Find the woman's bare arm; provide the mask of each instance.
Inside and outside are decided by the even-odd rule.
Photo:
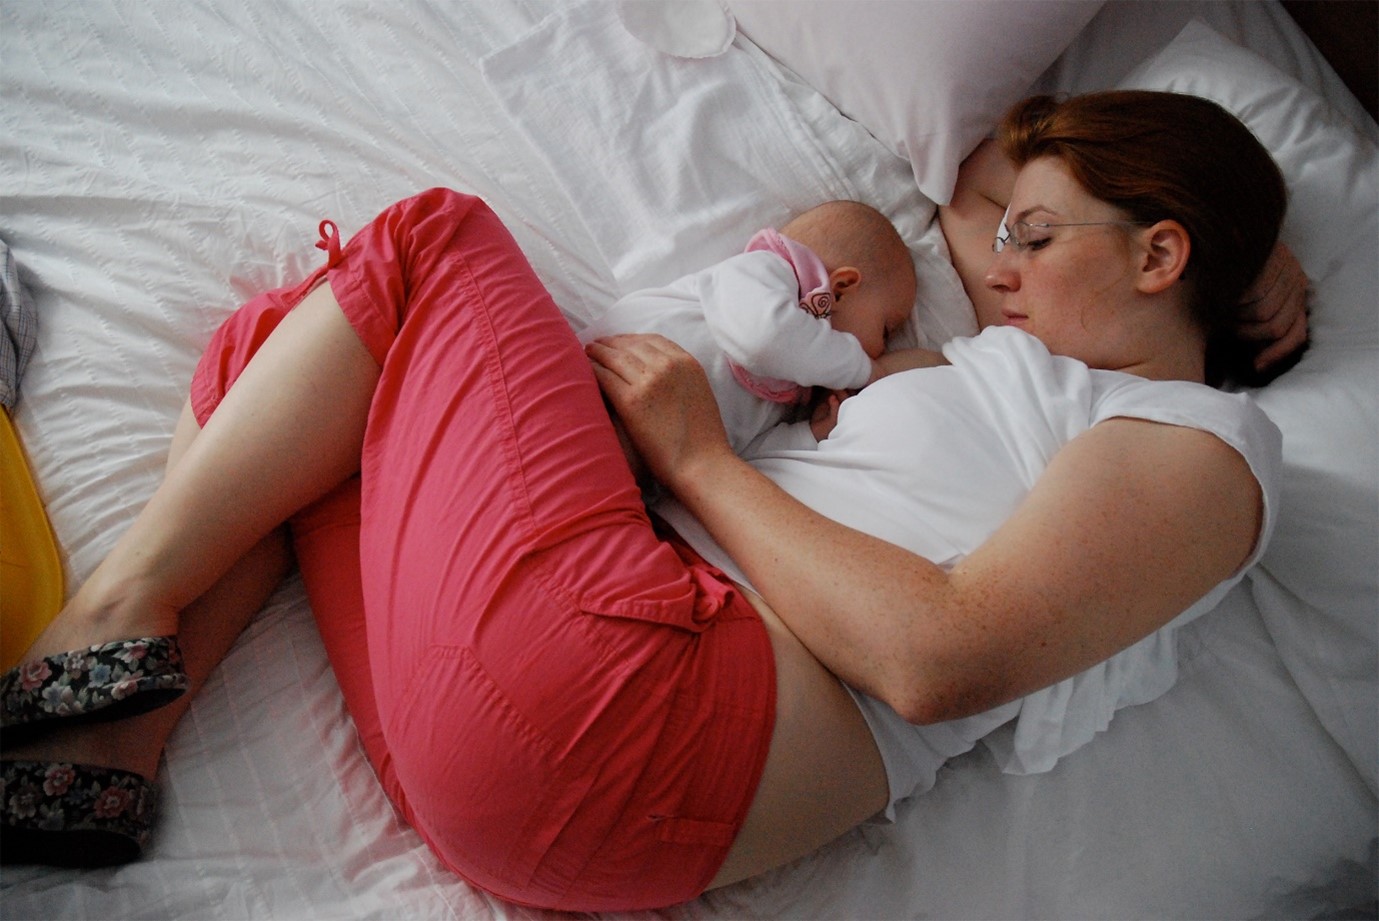
[[[1161,626],[1236,569],[1252,548],[1261,512],[1258,487],[1241,457],[1214,437],[1198,431],[1131,420],[1113,420],[1097,426],[1061,451],[1020,509],[995,535],[949,574],[910,552],[838,524],[809,510],[731,453],[699,367],[673,344],[653,337],[622,337],[590,348],[601,383],[658,475],[738,563],[767,602],[820,660],[846,682],[887,702],[912,722],[931,722],[979,712],[1084,670]]]
[[[979,326],[998,325],[1000,318],[999,295],[985,284],[984,277],[992,258],[992,244],[1014,187],[1016,169],[993,140],[985,140],[961,164],[951,203],[938,209],[939,220],[954,266],[975,309]]]

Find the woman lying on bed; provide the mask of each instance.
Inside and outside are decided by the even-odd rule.
[[[940,566],[907,548],[931,522],[898,514],[873,537],[817,514],[730,452],[702,371],[663,339],[629,336],[590,346],[588,358],[497,218],[476,199],[437,189],[392,206],[340,248],[327,236],[328,264],[297,287],[256,297],[222,326],[199,365],[162,486],[4,687],[5,777],[5,860],[131,860],[146,841],[159,754],[190,695],[139,716],[203,682],[286,570],[295,549],[328,650],[367,751],[389,796],[442,860],[473,883],[514,902],[585,911],[663,906],[771,868],[815,848],[909,793],[896,727],[978,716],[1089,668],[1212,598],[1260,553],[1270,525],[1277,432],[1248,402],[1202,386],[1214,307],[1237,302],[1272,250],[1284,207],[1282,181],[1266,153],[1221,109],[1180,97],[1138,96],[1025,107],[1006,126],[1006,150],[1021,167],[989,280],[1011,325],[950,348],[950,367],[895,376],[850,401],[817,458],[839,447],[882,460],[875,469],[827,470],[789,452],[763,461],[777,480],[803,490],[848,490],[906,472],[971,474],[989,444],[975,426],[930,428],[923,420],[993,373],[988,402],[1011,396],[1002,437],[1035,441],[991,472],[1007,482],[949,483],[941,498],[997,493],[1001,499],[952,517],[975,520]],[[1056,135],[1139,121],[1163,134],[1112,142],[1122,175],[1164,165],[1140,197],[1105,199],[1075,178],[1081,142]],[[600,384],[658,475],[706,531],[685,525],[693,546],[649,520],[604,408]],[[703,558],[725,552],[757,590],[744,591]],[[930,452],[896,461],[896,443]]]

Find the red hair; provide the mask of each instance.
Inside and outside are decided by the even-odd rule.
[[[1253,375],[1254,345],[1235,338],[1243,294],[1260,272],[1276,242],[1286,209],[1286,186],[1275,161],[1244,124],[1216,103],[1196,96],[1152,91],[1107,91],[1059,100],[1046,95],[1029,98],[1008,111],[999,131],[1000,146],[1018,167],[1041,157],[1057,157],[1087,193],[1122,210],[1130,220],[1152,222],[1171,218],[1184,226],[1193,245],[1183,279],[1189,291],[1188,308],[1208,338],[1208,379],[1214,382],[1226,377],[1248,381]]]

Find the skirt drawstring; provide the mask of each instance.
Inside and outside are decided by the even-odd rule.
[[[322,220],[318,229],[321,239],[315,244],[316,248],[326,251],[328,256],[327,265],[332,268],[340,261],[341,255],[339,231],[336,224],[329,220]]]

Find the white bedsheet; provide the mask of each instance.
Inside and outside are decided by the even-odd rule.
[[[936,336],[958,332],[955,279],[904,164],[741,41],[723,57],[691,62],[648,54],[579,73],[578,22],[603,27],[613,6],[512,0],[449,4],[345,2],[46,3],[0,0],[0,235],[13,249],[40,309],[40,338],[16,417],[75,585],[91,570],[154,487],[194,361],[219,320],[252,293],[299,278],[317,263],[315,224],[329,217],[348,235],[389,202],[438,183],[482,194],[494,205],[574,323],[631,286],[668,279],[737,249],[745,235],[823,197],[864,196],[897,219],[917,254]],[[653,917],[1310,917],[1366,904],[1375,897],[1376,802],[1365,773],[1325,729],[1282,660],[1258,607],[1286,588],[1270,583],[1234,590],[1220,609],[1185,630],[1180,685],[1153,705],[1122,711],[1106,734],[1044,776],[1006,777],[980,748],[944,770],[935,791],[903,808],[894,827],[858,829],[805,861]],[[448,874],[388,807],[362,756],[297,581],[289,579],[218,670],[173,739],[162,776],[165,812],[148,859],[123,868],[81,873],[6,866],[0,876],[0,914],[7,918],[544,918],[491,899]],[[691,66],[702,70],[699,96],[658,96]],[[1233,20],[1272,36],[1279,23],[1230,5]],[[664,130],[640,130],[659,116]]]

